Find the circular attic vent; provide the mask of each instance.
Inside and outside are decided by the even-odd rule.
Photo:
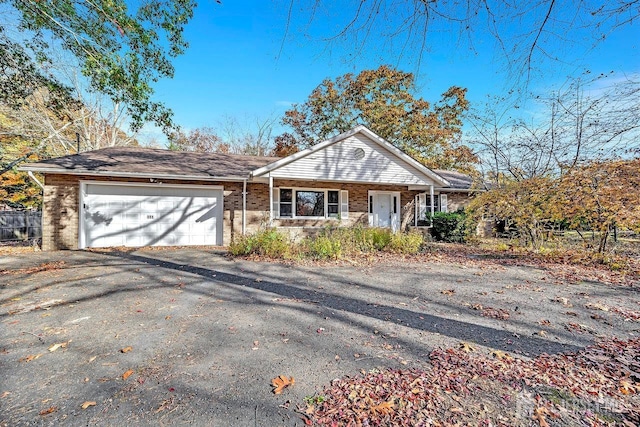
[[[353,158],[356,160],[360,160],[364,158],[365,156],[365,152],[363,148],[355,148],[353,152]]]

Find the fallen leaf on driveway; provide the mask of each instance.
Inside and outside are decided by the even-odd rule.
[[[52,344],[48,349],[49,352],[54,352],[59,348],[66,348],[69,342],[71,342],[72,341],[67,341],[67,342]]]
[[[295,381],[294,377],[288,377],[281,375],[271,380],[271,383],[274,388],[273,393],[276,394],[281,394],[284,389],[290,386],[294,385]]]
[[[589,309],[605,311],[609,311],[609,307],[603,304],[597,303],[588,303],[584,305],[586,306],[585,307]]]
[[[441,291],[441,294],[446,295],[453,295],[455,293],[455,289],[446,289]]]
[[[494,319],[504,320],[508,320],[510,316],[510,314],[507,310],[501,309],[495,309],[490,307],[486,307],[482,312],[481,315],[485,317],[496,318]]]
[[[511,360],[512,358],[509,354],[499,350],[493,350],[491,353],[492,356],[498,359],[503,360]]]
[[[393,400],[389,400],[391,401],[381,403],[381,404],[373,406],[369,409],[375,416],[378,412],[379,413],[383,415],[387,415],[392,413],[394,409],[394,404]]]
[[[460,342],[459,347],[460,349],[465,351],[466,352],[470,352],[475,351],[475,348],[473,346],[466,342]]]
[[[135,372],[131,369],[124,372],[122,376],[123,380],[125,380]]]
[[[57,411],[57,407],[53,406],[52,406],[47,409],[40,411],[39,415],[47,415],[52,413],[56,411]]]
[[[558,302],[562,304],[563,304],[564,307],[571,307],[573,306],[566,297],[557,297],[551,301],[556,302]]]
[[[627,379],[624,379],[620,380],[620,389],[619,387],[620,392],[624,394],[625,395],[631,394],[635,394],[637,392],[635,391],[640,391],[640,386],[635,386],[632,382]]]
[[[132,351],[132,347],[131,346],[127,346],[127,347],[121,349],[120,352],[122,353],[126,353]]]
[[[96,404],[96,402],[94,401],[86,401],[82,404],[81,408],[84,409],[86,409],[91,406],[95,406]]]
[[[0,398],[4,398],[10,394],[12,393],[8,391],[6,391],[1,394],[3,395],[0,395]]]
[[[42,354],[38,354],[36,355],[28,355],[25,357],[19,359],[19,362],[30,362],[37,359],[42,356]]]
[[[540,407],[535,409],[534,414],[532,418],[538,422],[540,426],[541,427],[549,427],[549,425],[546,421],[545,415],[549,415],[549,411],[544,407]]]

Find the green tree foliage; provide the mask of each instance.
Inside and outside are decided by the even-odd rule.
[[[466,216],[464,212],[435,212],[431,219],[432,223],[431,234],[435,240],[456,243],[463,243],[467,240],[469,232],[467,225]]]
[[[171,1],[149,0],[141,2],[136,10],[131,9],[133,3],[122,0],[98,0],[87,2],[57,1],[34,1],[4,0],[19,14],[19,40],[10,40],[5,29],[0,26],[0,83],[2,101],[14,105],[18,104],[34,90],[45,86],[54,93],[65,94],[66,89],[53,73],[48,73],[48,67],[55,62],[56,50],[61,48],[75,57],[92,90],[105,94],[115,102],[128,105],[133,130],[137,130],[147,121],[153,122],[167,131],[171,128],[171,112],[161,103],[154,101],[152,84],[161,78],[170,77],[175,73],[170,59],[182,53],[187,46],[183,36],[183,29],[192,16],[196,3],[191,0],[177,0]]]
[[[469,148],[460,144],[462,116],[469,106],[466,96],[466,89],[454,86],[445,92],[438,104],[432,105],[424,99],[415,97],[415,76],[384,65],[375,70],[365,70],[356,75],[346,74],[334,80],[327,79],[314,89],[306,101],[285,112],[282,123],[290,127],[298,147],[305,148],[362,123],[373,131],[422,163],[430,167],[468,171],[477,160]],[[289,151],[292,145],[289,136],[283,145]]]

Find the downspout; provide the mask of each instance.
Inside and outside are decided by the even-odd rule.
[[[35,176],[32,171],[28,171],[28,175],[44,192],[45,187],[44,186]]]
[[[246,213],[247,185],[247,181],[245,178],[243,181],[242,203],[242,235],[246,235]]]
[[[431,206],[430,207],[431,213],[430,226],[433,227],[433,223],[434,207],[434,188],[432,184],[430,187],[430,202]]]

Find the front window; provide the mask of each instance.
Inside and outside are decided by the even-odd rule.
[[[328,197],[327,206],[328,212],[328,216],[332,218],[338,218],[339,214],[339,191],[327,191]]]
[[[325,191],[296,191],[296,216],[301,217],[325,217],[324,202]]]
[[[293,189],[280,189],[280,217],[292,217],[292,199]]]
[[[340,218],[340,190],[290,189],[281,188],[279,191],[279,217],[284,218]],[[346,199],[342,202],[346,203]]]
[[[439,212],[440,210],[439,203],[439,199],[440,199],[439,195],[434,195],[434,205],[433,203],[434,208],[434,212]],[[426,205],[428,213],[427,215],[430,215],[431,200],[431,196],[427,194],[426,199]]]

